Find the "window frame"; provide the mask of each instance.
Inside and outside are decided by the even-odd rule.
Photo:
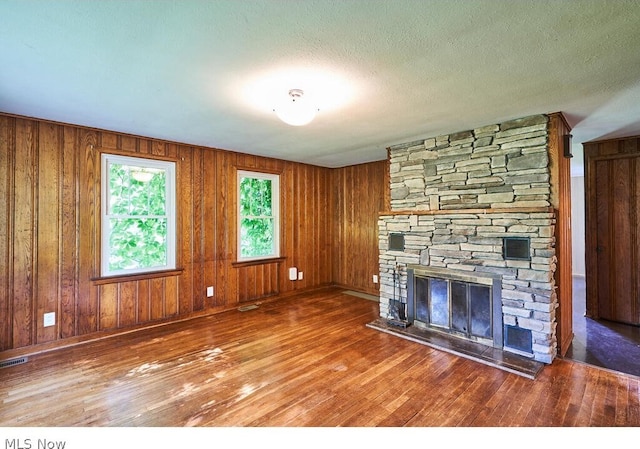
[[[239,263],[266,260],[270,260],[280,258],[281,251],[280,244],[280,177],[280,173],[261,172],[244,169],[238,169],[236,180],[236,196],[237,200],[236,211],[237,218],[236,229],[237,251],[236,259]],[[241,213],[240,190],[241,180],[243,177],[270,180],[272,190],[271,195],[272,205],[271,203],[272,216],[274,223],[273,241],[274,250],[272,254],[248,257],[242,255],[242,244],[241,233],[243,216]]]
[[[176,161],[157,159],[147,157],[131,156],[109,153],[101,153],[101,201],[100,220],[101,218],[100,276],[104,278],[122,276],[132,276],[176,269],[177,239],[177,225],[176,214],[177,196]],[[167,223],[166,244],[166,264],[161,266],[114,270],[109,270],[109,259],[111,255],[109,219],[114,215],[109,213],[110,190],[109,185],[109,167],[113,164],[119,164],[149,169],[159,169],[165,171],[165,214],[161,217],[166,217]],[[135,218],[145,217],[139,215]]]

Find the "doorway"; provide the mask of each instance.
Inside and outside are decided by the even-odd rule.
[[[640,192],[637,187],[640,174],[639,137],[584,143],[585,178],[572,178],[573,202],[572,212],[573,218],[574,266],[573,291],[573,306],[574,338],[564,357],[619,372],[640,376],[640,330],[638,316],[639,304],[638,265],[640,226]]]
[[[636,180],[640,180],[640,154],[634,153],[630,154],[622,153],[603,154],[599,146],[585,146],[586,175],[586,219],[587,293],[586,315],[593,318],[634,325],[640,325],[638,277],[637,269],[640,252],[638,248],[638,226],[640,199]]]
[[[576,276],[573,285],[573,327],[574,335],[572,343],[566,353],[565,358],[621,373],[629,374],[640,377],[640,327],[603,320],[595,320],[586,316],[586,285],[585,278]]]

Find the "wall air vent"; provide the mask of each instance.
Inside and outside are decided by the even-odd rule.
[[[244,312],[256,309],[258,308],[258,305],[252,304],[254,305],[248,305],[239,307],[237,311]]]
[[[503,256],[505,260],[531,260],[530,251],[530,238],[526,237],[503,237]]]
[[[389,236],[389,250],[392,251],[404,251],[405,247],[404,238],[404,234],[392,233]]]
[[[21,357],[19,358],[2,361],[0,361],[0,368],[4,368],[22,364],[26,363],[29,359],[26,357]]]

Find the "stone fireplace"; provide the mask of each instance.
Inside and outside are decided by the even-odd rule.
[[[557,353],[555,313],[557,305],[554,276],[556,265],[555,240],[556,214],[551,206],[551,181],[548,148],[548,115],[536,115],[476,129],[397,145],[389,149],[391,210],[381,214],[378,221],[380,258],[380,317],[387,318],[394,312],[395,304],[403,305],[406,320],[414,325],[430,327],[545,363],[550,363]],[[435,294],[447,285],[448,318],[436,317],[435,304],[446,300]],[[478,310],[473,310],[472,303],[478,305]],[[490,322],[491,330],[483,329]],[[474,295],[481,299],[470,299]]]

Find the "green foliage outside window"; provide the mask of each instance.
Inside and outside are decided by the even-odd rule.
[[[167,265],[167,240],[166,191],[166,171],[159,169],[144,169],[140,167],[111,163],[109,167],[109,200],[108,215],[110,234],[109,243],[110,247],[109,270],[114,271],[141,268],[161,267]],[[151,179],[142,181],[135,178],[135,173],[145,172]]]
[[[272,197],[272,180],[250,177],[241,177],[239,189],[240,231],[240,257],[247,258],[273,255],[275,253],[274,224]]]

